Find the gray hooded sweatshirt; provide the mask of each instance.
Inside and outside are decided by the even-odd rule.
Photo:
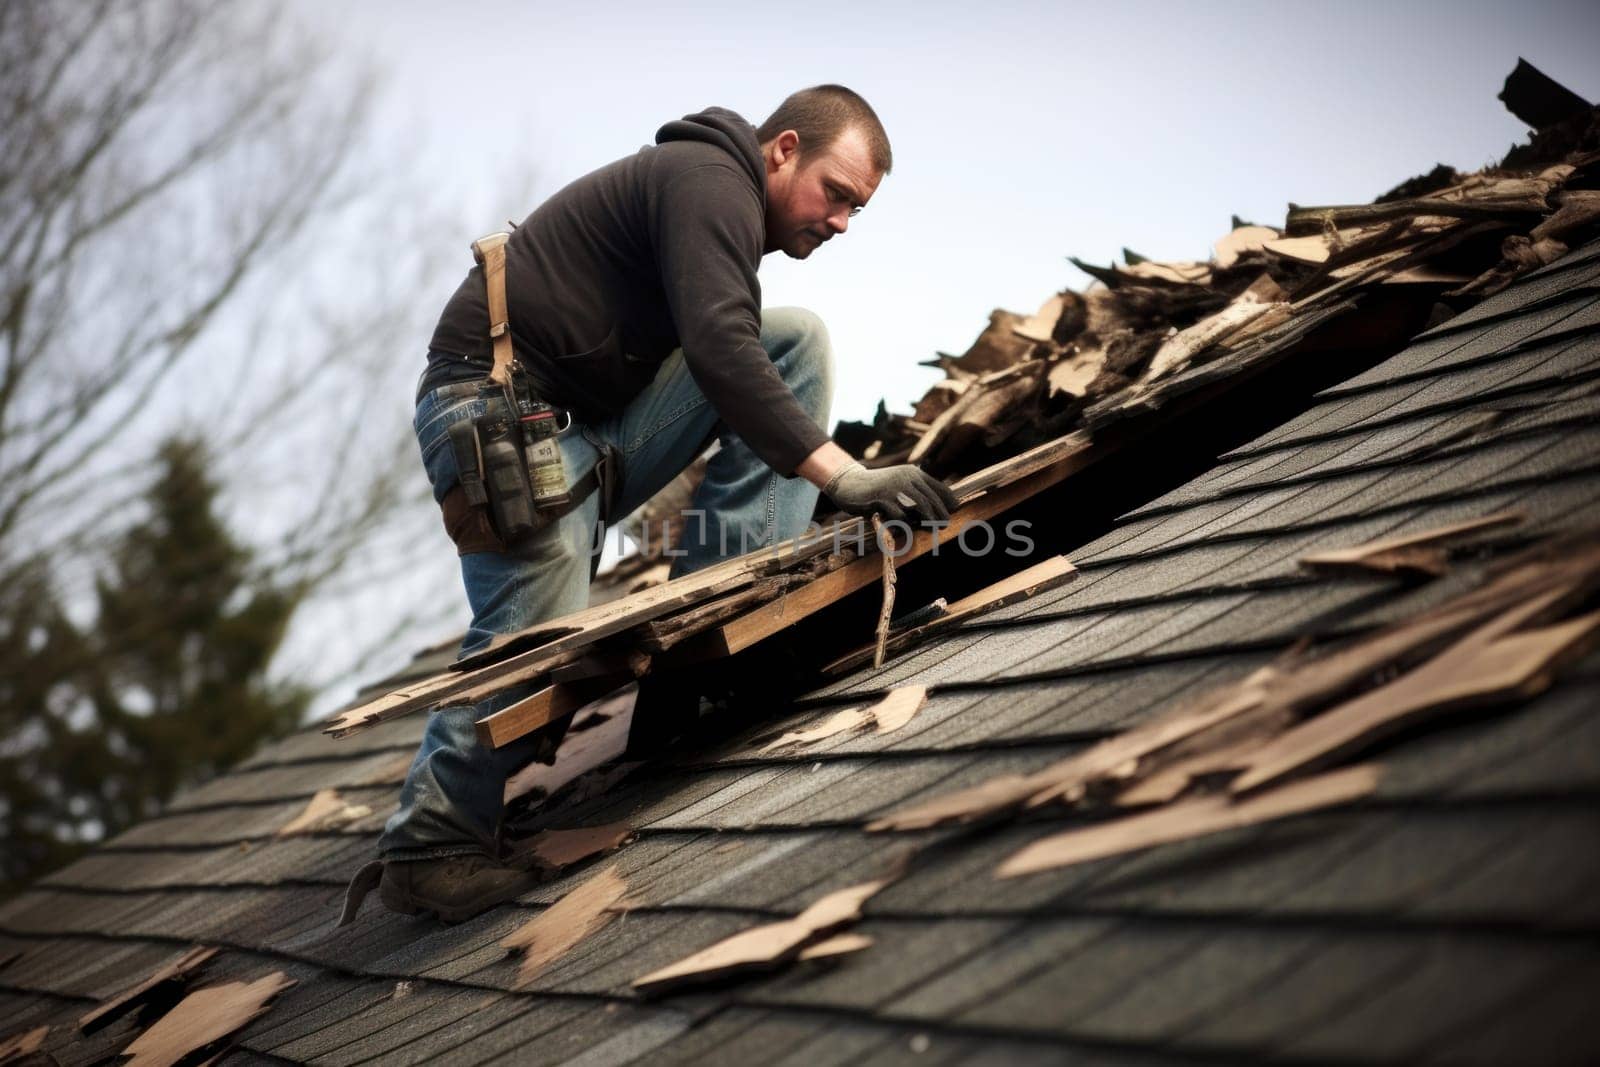
[[[546,402],[571,410],[580,421],[595,421],[618,413],[652,380],[666,357],[681,345],[690,373],[723,421],[778,473],[785,476],[829,437],[803,410],[760,345],[760,286],[756,275],[765,240],[765,167],[753,126],[731,110],[712,108],[661,127],[652,145],[576,180],[539,205],[513,232],[507,248],[508,313],[515,351]],[[492,357],[482,272],[474,267],[449,301],[434,332],[424,388],[483,375]]]

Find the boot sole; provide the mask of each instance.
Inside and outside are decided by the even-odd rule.
[[[471,919],[497,905],[516,898],[539,884],[540,879],[531,875],[521,882],[497,891],[454,904],[443,904],[420,897],[407,896],[405,900],[392,900],[380,893],[380,899],[390,911],[409,916],[432,917],[445,924],[454,925]]]

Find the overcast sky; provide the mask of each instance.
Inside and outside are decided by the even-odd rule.
[[[937,377],[916,362],[969,345],[995,306],[1030,312],[1057,288],[1085,284],[1066,256],[1109,262],[1125,245],[1154,258],[1204,258],[1233,215],[1281,226],[1286,204],[1363,202],[1441,160],[1468,170],[1497,158],[1526,131],[1494,97],[1520,54],[1592,100],[1600,96],[1600,3],[809,3],[582,4],[345,0],[301,4],[340,54],[370,58],[389,72],[384,121],[407,148],[404,162],[451,211],[485,231],[524,214],[559,186],[650,141],[662,122],[717,103],[759,122],[789,90],[828,80],[859,90],[883,117],[895,151],[895,169],[847,234],[801,263],[770,255],[761,267],[766,305],[807,305],[829,323],[840,367],[835,417],[867,418],[881,395],[902,411]],[[468,265],[466,232],[438,235]],[[417,297],[443,305],[455,278]],[[406,357],[421,364],[425,336]]]

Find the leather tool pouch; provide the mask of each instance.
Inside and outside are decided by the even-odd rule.
[[[489,551],[503,552],[507,549],[490,523],[487,493],[482,477],[476,422],[472,419],[465,419],[452,424],[448,433],[458,472],[459,483],[447,492],[441,504],[446,531],[457,546],[460,555]]]
[[[572,487],[570,504],[558,509],[532,509],[532,529],[515,543],[508,543],[497,530],[493,518],[495,511],[489,498],[495,488],[484,479],[476,420],[467,419],[454,424],[449,431],[459,474],[459,483],[448,491],[441,502],[442,517],[447,533],[458,547],[458,556],[487,551],[511,555],[546,526],[583,504],[592,492],[600,491],[600,521],[608,524],[614,511],[621,486],[619,453],[609,445],[603,446],[596,466]],[[593,558],[597,566],[600,553],[595,553]]]

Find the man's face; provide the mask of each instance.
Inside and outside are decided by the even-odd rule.
[[[797,134],[787,130],[765,146],[768,186],[766,217],[766,252],[781,250],[794,259],[805,259],[821,244],[846,231],[850,216],[869,201],[883,176],[872,165],[870,152],[860,130],[851,126],[827,149],[800,155]]]

